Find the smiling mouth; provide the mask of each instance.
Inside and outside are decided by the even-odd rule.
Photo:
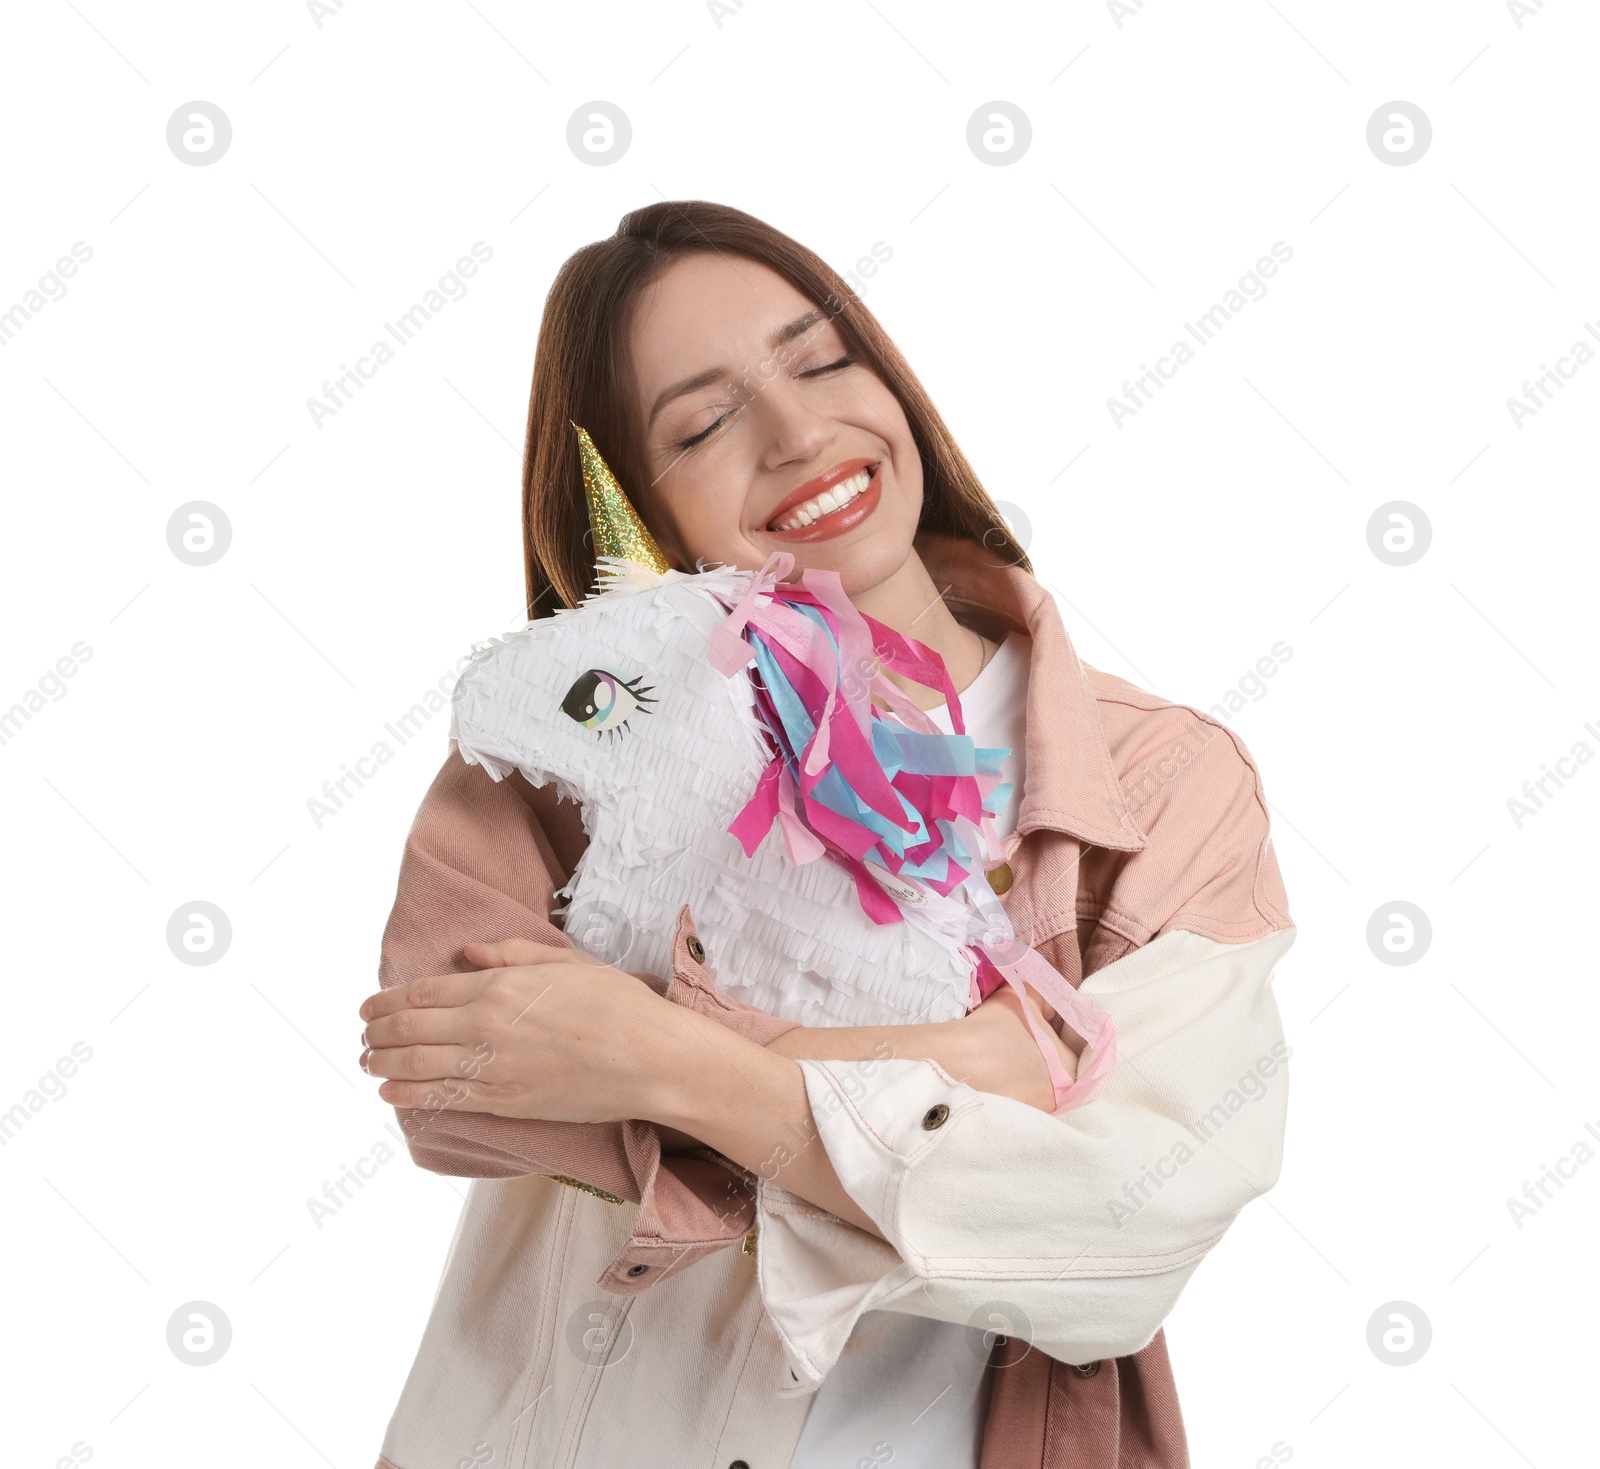
[[[878,465],[868,465],[846,480],[842,481],[802,504],[786,511],[767,525],[768,531],[789,531],[808,527],[844,509],[867,491],[878,469]]]

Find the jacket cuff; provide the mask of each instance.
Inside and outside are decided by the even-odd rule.
[[[710,1254],[740,1241],[748,1234],[755,1217],[754,1180],[740,1167],[708,1147],[684,1155],[662,1156],[654,1125],[637,1121],[624,1124],[626,1129],[638,1132],[643,1163],[640,1206],[628,1241],[597,1279],[597,1285],[612,1294],[635,1295],[683,1270]]]

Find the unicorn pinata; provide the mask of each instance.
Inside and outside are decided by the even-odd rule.
[[[937,653],[854,609],[834,572],[811,569],[791,585],[792,554],[776,552],[758,572],[723,565],[689,574],[671,568],[586,432],[575,424],[597,557],[596,587],[580,604],[528,622],[477,651],[454,690],[450,734],[463,758],[502,780],[513,771],[580,804],[589,843],[565,889],[564,928],[580,944],[598,919],[606,940],[592,951],[616,967],[668,976],[677,914],[688,904],[719,993],[807,1026],[910,1024],[958,1019],[1002,983],[1032,985],[1087,1043],[1072,1081],[1031,1010],[1024,1010],[1052,1075],[1058,1114],[1082,1104],[1115,1060],[1112,1020],[1015,935],[983,865],[1004,855],[992,821],[1009,793],[999,773],[1006,750],[980,749],[964,731],[958,696]],[[945,693],[955,733],[946,735],[882,672],[886,667]]]

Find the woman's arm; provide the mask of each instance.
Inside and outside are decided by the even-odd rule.
[[[797,1027],[768,1042],[768,1048],[792,1059],[863,1061],[875,1058],[930,1059],[976,1090],[1002,1095],[1046,1111],[1053,1111],[1053,1093],[1046,1065],[1031,1036],[1016,992],[1008,986],[997,989],[966,1017],[946,1022],[893,1026],[821,1028]],[[1070,1076],[1076,1076],[1077,1055],[1084,1042],[1068,1028],[1055,1040],[1057,1051]],[[1028,991],[1035,1016],[1048,1023],[1055,1014],[1032,989]]]
[[[381,941],[380,980],[385,992],[518,961],[516,955],[536,945],[571,946],[548,919],[556,887],[581,853],[583,837],[577,808],[512,777],[496,783],[482,766],[466,764],[452,749],[423,799],[404,848],[395,900]],[[465,1177],[507,1177],[538,1173],[571,1177],[643,1206],[640,1228],[668,1239],[702,1240],[720,1227],[738,1237],[753,1216],[753,1200],[730,1209],[727,1198],[708,1194],[705,1171],[682,1167],[675,1155],[712,1145],[713,1131],[651,1126],[647,1119],[583,1123],[495,1113],[471,1095],[475,1068],[444,1067],[432,1082],[409,1083],[395,1106],[414,1162],[434,1172]],[[808,1029],[723,997],[703,1010],[711,1024],[759,1046],[770,1046],[793,1082],[776,1110],[799,1124],[805,1096],[793,1058],[803,1056],[840,1059],[912,1054],[931,1058],[977,1086],[1033,1103],[1050,1096],[1049,1077],[1008,987],[995,993],[966,1019],[925,1026]],[[809,1166],[827,1155],[813,1148],[805,1168],[787,1173],[787,1182],[802,1198],[812,1191],[877,1233],[839,1188],[830,1168],[812,1181]]]
[[[1131,1355],[1151,1341],[1199,1263],[1246,1205],[1275,1184],[1282,1162],[1289,1054],[1272,994],[1273,968],[1294,940],[1292,927],[1248,943],[1228,944],[1176,929],[1088,977],[1081,988],[1114,1017],[1119,1061],[1090,1103],[1057,1116],[961,1085],[931,1062],[895,1060],[870,1070],[863,1062],[799,1061],[821,1145],[840,1184],[872,1218],[882,1241],[794,1205],[789,1177],[769,1178],[758,1198],[758,1272],[763,1300],[799,1382],[815,1385],[829,1372],[861,1312],[883,1308],[963,1324],[1001,1308],[1017,1334],[1051,1358],[1076,1364]]]
[[[871,1061],[892,1058],[931,1060],[975,1090],[1004,1096],[1045,1111],[1053,1111],[1054,1094],[1047,1068],[1031,1034],[1015,992],[1008,986],[996,990],[966,1017],[945,1022],[892,1026],[854,1027],[794,1027],[767,1043],[766,1049],[793,1060]],[[658,1124],[664,1151],[681,1152],[710,1143],[679,1129]],[[1067,1028],[1068,1041],[1054,1041],[1069,1076],[1076,1076],[1077,1053],[1083,1042]],[[1030,990],[1036,1014],[1047,1022],[1054,1012]],[[789,1191],[805,1193],[786,1182]]]
[[[951,1069],[955,1080],[1049,1112],[1054,1095],[1046,1065],[1021,1016],[1020,1003],[1009,989],[995,992],[966,1018],[924,1025],[877,1027],[797,1028],[762,1048],[730,1046],[728,1036],[678,1034],[659,1054],[658,1084],[641,1108],[664,1134],[694,1145],[697,1138],[764,1180],[883,1240],[879,1223],[846,1191],[821,1140],[798,1057],[818,1057],[852,1062],[870,1075],[880,1062],[931,1058]],[[1073,1052],[1057,1040],[1068,1068],[1076,1064]],[[689,1012],[679,1012],[700,1027],[715,1023]]]
[[[531,788],[517,776],[496,782],[481,765],[468,765],[451,747],[419,807],[403,851],[394,902],[382,937],[378,980],[385,991],[433,976],[456,974],[484,967],[466,952],[477,941],[515,936],[545,944],[571,946],[549,917],[556,890],[581,852],[584,840],[578,806],[555,802],[553,790]],[[540,1173],[572,1176],[636,1204],[655,1174],[654,1131],[646,1123],[583,1125],[467,1111],[456,1103],[461,1078],[448,1072],[449,1085],[417,1089],[415,1102],[396,1108],[414,1162],[434,1172],[463,1177],[506,1177]],[[756,1009],[731,1002],[717,1008],[716,1020],[762,1045],[790,1026]],[[676,1190],[670,1227],[706,1234],[700,1210]]]
[[[704,970],[688,971],[675,959],[675,975],[713,1008],[673,1003],[635,976],[566,946],[514,940],[467,947],[468,957],[490,967],[421,979],[385,990],[363,1002],[371,1074],[385,1079],[380,1095],[405,1108],[454,1079],[451,1117],[463,1114],[580,1127],[658,1123],[678,1146],[706,1145],[755,1175],[873,1235],[880,1226],[843,1188],[819,1137],[798,1061],[732,1031],[714,1016],[727,1001],[709,991]],[[967,1018],[930,1026],[822,1030],[796,1049],[850,1056],[868,1074],[913,1050],[937,1051],[967,1078],[988,1080],[1048,1107],[1052,1092],[1043,1059],[1030,1038],[1019,1004],[993,997]],[[674,948],[685,947],[683,919]]]
[[[1283,1156],[1289,1052],[1273,994],[1273,970],[1294,940],[1255,768],[1237,740],[1220,731],[1140,813],[1147,844],[1138,853],[1099,853],[1086,896],[1117,924],[1095,924],[1085,940],[1083,992],[1113,1015],[1118,1062],[1089,1103],[1056,1117],[962,1085],[933,1063],[896,1060],[867,1071],[867,1063],[800,1060],[812,1109],[837,1176],[880,1226],[884,1242],[803,1208],[769,1185],[758,1195],[758,1273],[763,1301],[798,1383],[813,1388],[832,1366],[861,1313],[879,1308],[961,1323],[1003,1311],[1017,1334],[1054,1359],[1079,1364],[1136,1353],[1151,1340],[1194,1270],[1244,1206],[1276,1183]],[[1080,940],[1070,929],[1039,946],[1064,973]]]

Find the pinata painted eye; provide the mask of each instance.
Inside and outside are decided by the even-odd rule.
[[[627,680],[601,669],[588,669],[572,684],[561,705],[562,711],[581,726],[599,731],[616,731],[624,727],[634,710],[655,702],[639,677]]]

